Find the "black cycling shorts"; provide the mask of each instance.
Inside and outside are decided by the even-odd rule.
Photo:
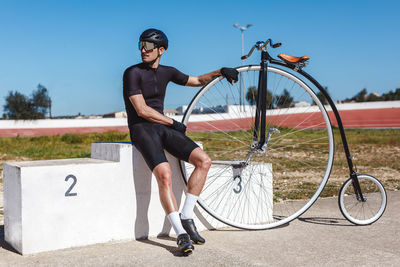
[[[184,134],[165,125],[149,122],[143,122],[141,123],[137,123],[129,127],[132,144],[140,151],[147,164],[152,171],[159,163],[168,162],[164,153],[164,149],[177,158],[187,162],[192,151],[199,146]]]

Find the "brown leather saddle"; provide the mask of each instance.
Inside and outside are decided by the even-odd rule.
[[[302,63],[303,63],[310,59],[310,57],[308,56],[297,57],[284,54],[278,54],[278,57],[287,63],[291,64]]]

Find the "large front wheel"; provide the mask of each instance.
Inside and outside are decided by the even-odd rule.
[[[321,193],[328,179],[332,167],[334,146],[331,124],[327,113],[321,101],[314,92],[316,88],[297,77],[295,73],[274,67],[268,67],[266,129],[267,141],[262,149],[258,149],[253,140],[257,93],[260,66],[244,66],[236,69],[240,72],[238,84],[232,85],[222,77],[217,77],[200,90],[187,108],[183,121],[188,126],[188,136],[201,145],[203,149],[211,158],[213,163],[207,177],[206,183],[200,196],[199,203],[211,216],[228,225],[246,229],[266,229],[282,225],[298,217],[312,205]],[[193,171],[193,166],[181,162],[182,171],[186,183]]]

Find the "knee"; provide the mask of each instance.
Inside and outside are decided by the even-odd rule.
[[[208,155],[204,155],[198,162],[199,163],[195,166],[197,167],[205,170],[209,170],[211,166],[212,162],[210,157]]]
[[[171,171],[167,170],[159,174],[158,180],[158,184],[160,188],[166,189],[167,188],[171,188],[171,179],[172,175]]]

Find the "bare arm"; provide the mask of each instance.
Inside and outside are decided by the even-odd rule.
[[[206,84],[214,78],[221,75],[221,70],[217,70],[200,76],[189,76],[188,83],[187,81],[186,86],[190,86],[197,87],[202,86]]]
[[[138,95],[133,95],[129,97],[130,101],[134,107],[138,115],[143,118],[151,122],[154,122],[165,125],[170,126],[173,124],[173,120],[170,118],[160,113],[154,109],[148,106],[145,101],[142,94],[136,94]]]

